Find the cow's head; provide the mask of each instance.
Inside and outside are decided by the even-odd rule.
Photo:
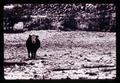
[[[29,35],[29,36],[31,39],[33,44],[36,43],[36,39],[40,36],[36,35]]]

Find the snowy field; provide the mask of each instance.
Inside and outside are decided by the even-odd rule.
[[[30,31],[22,33],[12,34],[4,34],[4,63],[5,61],[4,70],[4,78],[7,79],[115,79],[116,77],[116,33],[112,33],[108,32],[104,33],[105,32],[92,32],[78,31],[62,32],[64,31],[58,32],[53,30],[43,31],[45,30],[41,30],[39,31]],[[37,54],[37,59],[35,60],[28,60],[27,51],[26,47],[25,46],[26,39],[28,38],[29,34],[34,34],[39,35],[39,38],[41,42],[41,48],[38,49]]]

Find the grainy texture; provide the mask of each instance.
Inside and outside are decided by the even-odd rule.
[[[116,33],[112,33],[106,32],[107,33],[99,32],[90,32],[78,31],[62,32],[64,31],[58,32],[53,30],[49,31],[39,30],[41,31],[29,31],[24,33],[16,34],[4,34],[4,61],[6,65],[4,67],[4,75],[5,79],[115,79],[116,77]],[[35,34],[39,36],[39,40],[41,41],[41,48],[38,49],[37,54],[37,59],[35,60],[28,60],[27,57],[27,50],[25,46],[25,43],[29,35],[30,34]]]

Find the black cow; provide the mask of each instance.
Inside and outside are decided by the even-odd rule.
[[[40,36],[36,35],[29,35],[29,36],[26,42],[26,46],[28,51],[28,58],[33,59],[37,58],[36,57],[36,53],[38,49],[40,46],[40,40],[37,38]],[[31,53],[31,57],[30,55]]]

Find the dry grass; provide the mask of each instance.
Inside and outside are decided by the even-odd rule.
[[[40,30],[42,31],[31,31],[23,33],[17,34],[4,34],[4,54],[5,62],[12,62],[18,64],[15,62],[23,63],[21,62],[29,63],[26,65],[22,65],[24,66],[19,65],[5,66],[5,78],[8,79],[64,79],[68,78],[73,79],[112,79],[116,77],[116,34],[107,32],[106,33],[100,32],[95,32],[75,31],[66,32],[48,31],[44,31]],[[25,46],[25,42],[29,34],[34,34],[39,35],[39,38],[41,42],[41,47],[37,52],[37,60],[26,60],[27,58],[27,51]]]

